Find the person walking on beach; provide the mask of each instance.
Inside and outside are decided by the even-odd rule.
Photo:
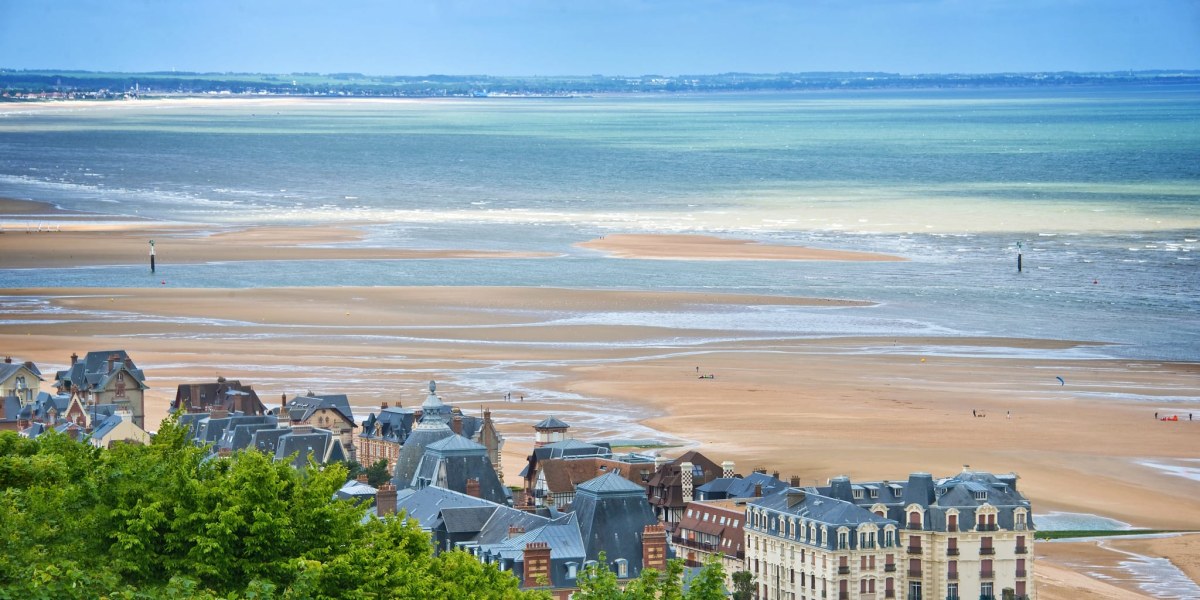
[[[976,410],[974,409],[973,408],[972,413],[973,417],[977,417],[978,416]]]
[[[1154,415],[1155,420],[1158,420],[1158,412],[1155,412]]]

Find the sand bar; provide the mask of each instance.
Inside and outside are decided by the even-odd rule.
[[[782,245],[764,244],[749,240],[732,239],[703,235],[673,234],[614,234],[576,244],[577,247],[599,250],[617,258],[672,260],[786,260],[809,261],[904,261],[902,257],[884,254]]]

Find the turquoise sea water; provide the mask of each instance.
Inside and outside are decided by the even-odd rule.
[[[1191,86],[1007,90],[420,101],[340,101],[280,99],[163,105],[118,104],[30,111],[19,105],[0,105],[0,196],[51,201],[65,208],[225,227],[270,223],[366,223],[367,245],[549,251],[557,258],[505,260],[361,261],[334,270],[293,263],[167,265],[155,279],[139,267],[20,270],[0,268],[0,286],[73,286],[118,281],[126,284],[213,287],[340,285],[510,285],[701,290],[864,299],[881,303],[867,310],[749,308],[706,317],[706,324],[756,336],[923,335],[986,335],[1094,340],[1120,344],[1089,352],[1112,356],[1200,360],[1200,273],[1194,260],[1200,234],[1200,89]],[[896,253],[912,260],[904,263],[828,263],[617,260],[571,246],[607,232],[708,232],[764,241]],[[611,315],[612,322],[674,319],[688,327],[696,315]],[[1025,244],[1026,273],[1015,273],[1015,245]],[[11,228],[25,223],[19,216],[6,219]]]

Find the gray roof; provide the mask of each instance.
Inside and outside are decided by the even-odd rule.
[[[412,430],[398,454],[393,481],[398,489],[409,487],[428,446],[442,439],[455,435],[453,431],[442,421],[424,421]]]
[[[407,517],[416,520],[420,527],[427,530],[431,530],[441,522],[440,512],[445,508],[460,507],[481,507],[494,506],[495,504],[482,499],[434,486],[430,486],[419,490],[398,490],[396,511],[405,513]]]
[[[763,473],[753,472],[743,478],[738,477],[730,478],[718,478],[696,488],[696,492],[701,499],[710,500],[733,498],[748,498],[755,497],[756,486],[761,486],[761,495],[765,496],[786,488],[787,484],[777,478]]]
[[[442,509],[441,514],[445,529],[451,533],[471,532],[475,533],[479,532],[496,512],[498,505],[490,506],[458,507]]]
[[[377,492],[376,488],[369,485],[356,479],[351,479],[335,492],[334,498],[343,500],[350,499],[358,499],[373,498]]]
[[[344,416],[351,424],[355,423],[353,413],[346,395],[341,394],[333,395],[312,395],[295,397],[286,404],[289,414],[293,420],[307,421],[318,410],[327,408],[335,410]]]
[[[6,380],[20,369],[27,366],[23,363],[6,363],[0,362],[0,381]],[[43,380],[39,371],[35,364],[31,367],[28,367],[31,372],[39,381]],[[26,382],[31,389],[38,388],[34,382]]]
[[[582,492],[594,495],[606,497],[632,495],[644,498],[645,492],[644,488],[632,482],[615,472],[610,472],[580,484],[576,488],[576,493]]]
[[[487,450],[484,446],[468,439],[460,435],[452,435],[427,445],[427,452],[432,451],[444,456],[457,455],[473,455],[486,454]]]
[[[570,427],[568,424],[552,416],[538,423],[534,427],[537,429],[565,429]]]
[[[642,568],[642,536],[645,526],[656,524],[658,520],[646,499],[645,490],[612,472],[577,486],[573,510],[578,519],[582,538],[588,559],[595,559],[600,552],[605,552],[608,561],[612,562],[624,558],[628,564],[630,577],[637,577]]]

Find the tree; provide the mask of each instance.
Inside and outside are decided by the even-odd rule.
[[[752,600],[755,590],[754,574],[748,571],[738,571],[732,574],[732,579],[734,584],[734,588],[732,596],[732,600]]]

